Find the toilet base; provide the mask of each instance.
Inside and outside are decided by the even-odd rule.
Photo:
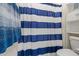
[[[73,51],[69,49],[61,49],[57,51],[57,56],[78,56],[78,54],[77,54]]]

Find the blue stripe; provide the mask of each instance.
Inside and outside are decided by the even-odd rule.
[[[55,4],[51,3],[40,3],[43,4],[56,7],[61,7],[62,5]]]
[[[61,22],[57,23],[53,23],[45,22],[36,22],[32,21],[34,22],[25,21],[21,21],[21,27],[24,28],[61,28],[62,26],[61,27]]]
[[[42,16],[55,17],[62,17],[62,12],[55,12],[43,10],[33,8],[25,7],[19,7],[19,13],[22,14],[29,14],[33,15],[31,14]]]
[[[20,42],[26,43],[27,42],[34,42],[41,41],[54,40],[62,40],[62,34],[52,34],[48,35],[33,35],[21,36],[21,39],[17,42],[21,43]]]
[[[46,53],[51,53],[55,52],[59,49],[62,49],[64,47],[60,46],[56,46],[54,47],[48,47],[35,49],[33,50],[34,49],[30,49],[23,51],[25,50],[18,51],[18,56],[33,56],[42,55]]]

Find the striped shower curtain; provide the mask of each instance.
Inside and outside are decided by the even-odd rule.
[[[18,56],[30,56],[45,55],[55,55],[57,50],[62,48],[63,47],[62,44],[62,24],[61,19],[62,21],[61,17],[62,19],[62,5],[58,4],[48,3],[38,3],[40,4],[34,3],[29,4],[31,3],[25,3],[23,4],[19,4],[20,22],[21,20],[21,38],[22,39],[18,40]]]

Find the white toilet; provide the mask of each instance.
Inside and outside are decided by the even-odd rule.
[[[57,51],[57,56],[78,56],[79,54],[79,37],[72,36],[71,35],[69,39],[70,41],[71,49],[61,49]]]

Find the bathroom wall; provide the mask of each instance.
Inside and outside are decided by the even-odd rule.
[[[73,21],[75,22],[71,22],[66,25],[68,25],[67,29],[67,33],[71,32],[72,33],[79,33],[79,21]]]
[[[68,33],[71,32],[79,33],[79,8],[77,9],[76,9],[70,13],[69,14],[67,18],[67,31]]]
[[[67,48],[70,48],[70,44],[69,44],[70,43],[68,38],[68,33],[75,33],[76,34],[76,33],[79,33],[79,8],[77,8],[78,6],[76,7],[76,5],[74,6],[74,4],[71,3],[66,5],[68,7],[66,9],[67,10],[67,14],[66,14],[66,21],[65,24],[66,24],[66,46]],[[76,8],[75,7],[76,7]]]

